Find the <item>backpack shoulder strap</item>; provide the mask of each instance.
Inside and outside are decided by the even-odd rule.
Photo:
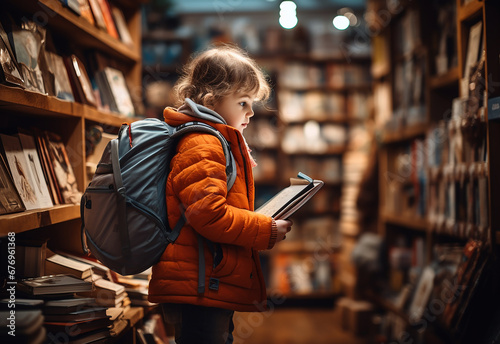
[[[229,144],[223,135],[217,130],[211,126],[204,123],[194,121],[192,122],[188,122],[179,126],[175,128],[172,135],[172,139],[176,139],[187,133],[192,132],[204,132],[216,136],[221,142],[224,153],[226,160],[227,189],[229,193],[229,191],[235,183],[236,177],[236,165],[235,160],[230,148]]]

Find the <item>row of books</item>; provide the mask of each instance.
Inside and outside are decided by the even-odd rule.
[[[434,169],[430,171],[430,175],[428,188],[429,198],[427,213],[427,218],[432,227],[438,233],[443,233],[462,238],[477,238],[488,242],[491,240],[488,229],[489,225],[488,212],[488,177],[485,171],[485,166],[481,164],[477,164],[468,168],[464,165],[453,168],[447,167],[440,169]]]
[[[354,64],[349,64],[327,63],[328,64],[292,62],[285,65],[280,73],[279,83],[281,87],[300,89],[316,88],[325,86],[334,89],[338,89],[346,87],[363,86],[369,85],[371,81],[371,75],[369,66],[358,65]]]
[[[1,65],[0,82],[7,85],[20,87],[27,90],[56,97],[68,101],[74,101],[96,107],[103,111],[110,111],[129,116],[134,116],[136,112],[123,72],[116,63],[99,53],[58,52],[49,30],[19,14],[15,17],[7,14],[0,19],[0,51],[3,57]],[[60,50],[66,49],[64,46],[59,46]]]
[[[460,237],[480,237],[487,240],[488,216],[488,167],[484,159],[485,142],[484,137],[478,136],[476,141],[462,139],[463,131],[457,128],[457,121],[452,120],[445,123],[443,122],[430,129],[425,139],[415,139],[391,157],[390,168],[385,177],[387,181],[385,210],[391,214],[405,214],[414,218],[426,218],[437,232],[442,232]]]
[[[409,126],[424,122],[426,118],[425,103],[426,105],[426,91],[425,93],[426,82],[425,77],[426,73],[425,58],[421,56],[412,56],[394,65],[394,85],[393,89],[394,111],[389,128],[395,130],[405,126]]]
[[[395,34],[394,41],[394,45],[396,49],[395,53],[399,56],[408,54],[414,52],[421,44],[421,32],[420,19],[418,10],[412,8],[408,8],[402,16],[395,22],[394,33]]]
[[[126,44],[132,46],[133,42],[129,31],[126,22],[124,15],[121,9],[108,1],[109,0],[60,0],[61,2],[75,13],[88,21],[92,25],[97,27],[110,35],[114,38],[121,41]]]
[[[41,208],[46,208],[61,204],[78,204],[82,195],[78,188],[70,158],[61,137],[49,131],[43,131],[35,128],[31,130],[20,129],[18,133],[12,135],[0,134],[2,153],[0,160],[1,179],[3,187],[0,192],[0,214],[9,213]]]
[[[469,125],[466,120],[462,120],[463,116],[451,120],[446,122],[442,121],[428,131],[426,139],[428,165],[431,167],[437,167],[447,165],[453,166],[478,162],[485,162],[487,154],[486,129],[486,124],[484,120],[479,120],[475,121]],[[462,99],[455,103],[463,103]]]

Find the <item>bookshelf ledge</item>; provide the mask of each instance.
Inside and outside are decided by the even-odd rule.
[[[37,115],[68,116],[75,116],[72,108],[74,103],[68,101],[62,100],[55,97],[49,96],[42,94],[21,89],[21,88],[5,86],[6,85],[0,85],[0,103],[4,109],[10,108],[27,113],[33,113]]]
[[[80,218],[80,205],[68,204],[47,208],[30,210],[22,212],[4,215],[0,216],[0,236],[4,236],[11,232],[19,233],[33,229],[67,221]]]
[[[404,127],[398,130],[387,131],[383,134],[382,141],[384,143],[397,143],[403,141],[409,140],[422,135],[426,134],[428,129],[428,125],[424,123],[418,124],[410,126]]]
[[[412,218],[407,216],[403,217],[396,215],[385,213],[383,216],[383,220],[384,222],[405,227],[416,230],[421,231],[427,231],[429,227],[429,224],[427,220],[422,218],[415,218],[417,217]]]
[[[457,66],[450,69],[445,73],[438,75],[432,76],[430,79],[430,88],[435,90],[437,89],[441,89],[458,85],[459,74],[458,71],[458,66]]]

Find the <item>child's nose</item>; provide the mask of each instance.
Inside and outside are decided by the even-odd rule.
[[[249,108],[251,109],[247,112],[246,116],[248,117],[250,117],[254,116],[254,112],[253,108]]]

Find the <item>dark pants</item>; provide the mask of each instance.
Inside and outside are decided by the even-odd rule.
[[[233,344],[233,337],[232,333],[234,329],[233,318],[234,311],[220,308],[206,307],[187,304],[162,304],[162,308],[166,322],[173,325],[175,329],[175,338],[177,344]]]

